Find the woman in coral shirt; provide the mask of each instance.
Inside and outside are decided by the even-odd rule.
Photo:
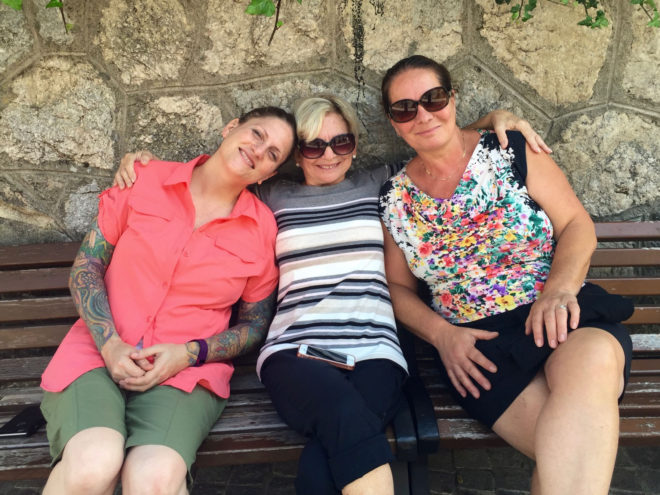
[[[70,286],[81,319],[70,330],[41,378],[46,392],[42,403],[54,466],[43,493],[111,494],[121,476],[123,492],[185,494],[197,448],[220,415],[229,395],[229,382],[233,369],[229,359],[254,349],[264,338],[274,305],[278,275],[274,257],[276,225],[270,210],[245,187],[269,178],[289,156],[296,142],[294,117],[277,107],[258,108],[227,124],[222,133],[224,140],[213,156],[202,155],[187,163],[163,162],[157,167],[136,167],[141,180],[132,189],[111,188],[100,195],[99,214],[82,244],[71,271]],[[230,309],[240,300],[237,324],[229,328]]]

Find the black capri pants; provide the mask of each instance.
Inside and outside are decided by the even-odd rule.
[[[343,487],[379,466],[393,461],[393,455],[384,433],[385,426],[390,422],[400,405],[402,384],[406,376],[405,370],[389,360],[377,359],[358,362],[353,370],[344,370],[320,361],[297,357],[297,349],[278,351],[266,359],[261,370],[261,379],[269,393],[276,410],[289,426],[309,438],[299,460],[296,488],[297,494],[337,495]]]

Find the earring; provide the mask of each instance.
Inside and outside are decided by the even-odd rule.
[[[295,166],[299,168],[300,166],[300,164],[296,162],[295,165]]]
[[[356,157],[355,153],[353,156],[352,154],[352,158],[355,159]]]

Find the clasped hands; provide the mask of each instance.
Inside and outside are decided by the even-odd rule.
[[[499,336],[497,332],[455,326],[449,324],[440,331],[433,343],[437,350],[453,385],[462,397],[466,397],[469,392],[474,398],[479,398],[480,392],[475,383],[479,384],[484,390],[490,390],[491,384],[480,368],[493,373],[497,372],[497,367],[476,348],[476,340],[490,340]],[[535,344],[539,347],[544,346],[544,331],[547,336],[548,345],[554,349],[568,338],[568,328],[577,329],[581,311],[575,295],[568,292],[543,292],[532,306],[525,324],[525,335],[533,334]]]
[[[108,340],[101,349],[101,353],[111,377],[121,388],[132,391],[145,391],[161,383],[190,365],[187,348],[185,344],[160,343],[141,350],[124,342],[121,338],[115,335]]]

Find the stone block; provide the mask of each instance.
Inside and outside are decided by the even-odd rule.
[[[533,14],[534,18],[528,22],[512,23],[508,5],[497,5],[493,0],[476,0],[483,12],[480,33],[490,46],[494,57],[511,71],[516,79],[529,85],[545,100],[554,105],[562,105],[590,100],[594,94],[594,89],[600,72],[605,64],[608,49],[613,37],[612,27],[589,29],[576,25],[584,16],[584,10],[546,1],[539,3]],[[576,56],[576,47],[583,53],[589,56]]]
[[[270,75],[287,69],[296,68],[307,70],[321,67],[331,58],[332,42],[327,29],[331,24],[329,16],[329,2],[321,0],[306,0],[300,4],[296,2],[282,2],[279,20],[283,23],[275,34],[270,47],[268,43],[275,23],[275,17],[253,16],[245,13],[246,1],[210,0],[206,12],[204,34],[206,38],[199,63],[200,68],[215,78],[239,75],[252,78],[256,75]]]
[[[13,64],[27,57],[33,45],[33,41],[26,20],[25,15],[23,11],[17,11],[10,7],[4,4],[0,4],[0,76]]]
[[[560,140],[553,145],[555,160],[565,172],[573,188],[589,213],[595,217],[605,217],[620,214],[637,207],[651,208],[660,198],[660,165],[658,161],[658,144],[660,140],[660,123],[637,115],[615,110],[610,110],[603,113],[582,114],[563,124]]]
[[[132,87],[151,81],[162,83],[177,80],[182,74],[189,56],[189,51],[196,47],[191,41],[194,31],[192,22],[189,18],[189,10],[193,9],[189,3],[187,7],[177,0],[143,0],[136,2],[124,0],[116,0],[101,9],[100,26],[93,39],[93,43],[98,47],[105,62],[111,65],[123,84]]]
[[[376,72],[383,73],[400,59],[415,53],[425,55],[441,62],[456,54],[462,48],[462,3],[451,0],[420,0],[413,2],[403,2],[395,0],[382,0],[377,2],[360,0],[349,0],[340,6],[339,13],[345,46],[353,60],[359,57],[359,61],[366,68]]]
[[[127,113],[127,131],[126,152],[146,149],[162,159],[176,161],[187,161],[202,153],[213,154],[222,140],[221,132],[226,123],[219,105],[215,102],[217,95],[188,96],[184,95],[169,95],[150,98],[143,95],[130,100]]]
[[[0,120],[10,124],[0,126],[0,139],[4,144],[0,152],[0,168],[14,166],[17,161],[32,167],[43,168],[46,162],[57,162],[85,164],[101,169],[111,169],[114,165],[113,135],[115,122],[116,100],[115,94],[92,65],[77,58],[50,57],[31,67],[11,82],[11,93],[1,96],[9,102],[0,112]]]

